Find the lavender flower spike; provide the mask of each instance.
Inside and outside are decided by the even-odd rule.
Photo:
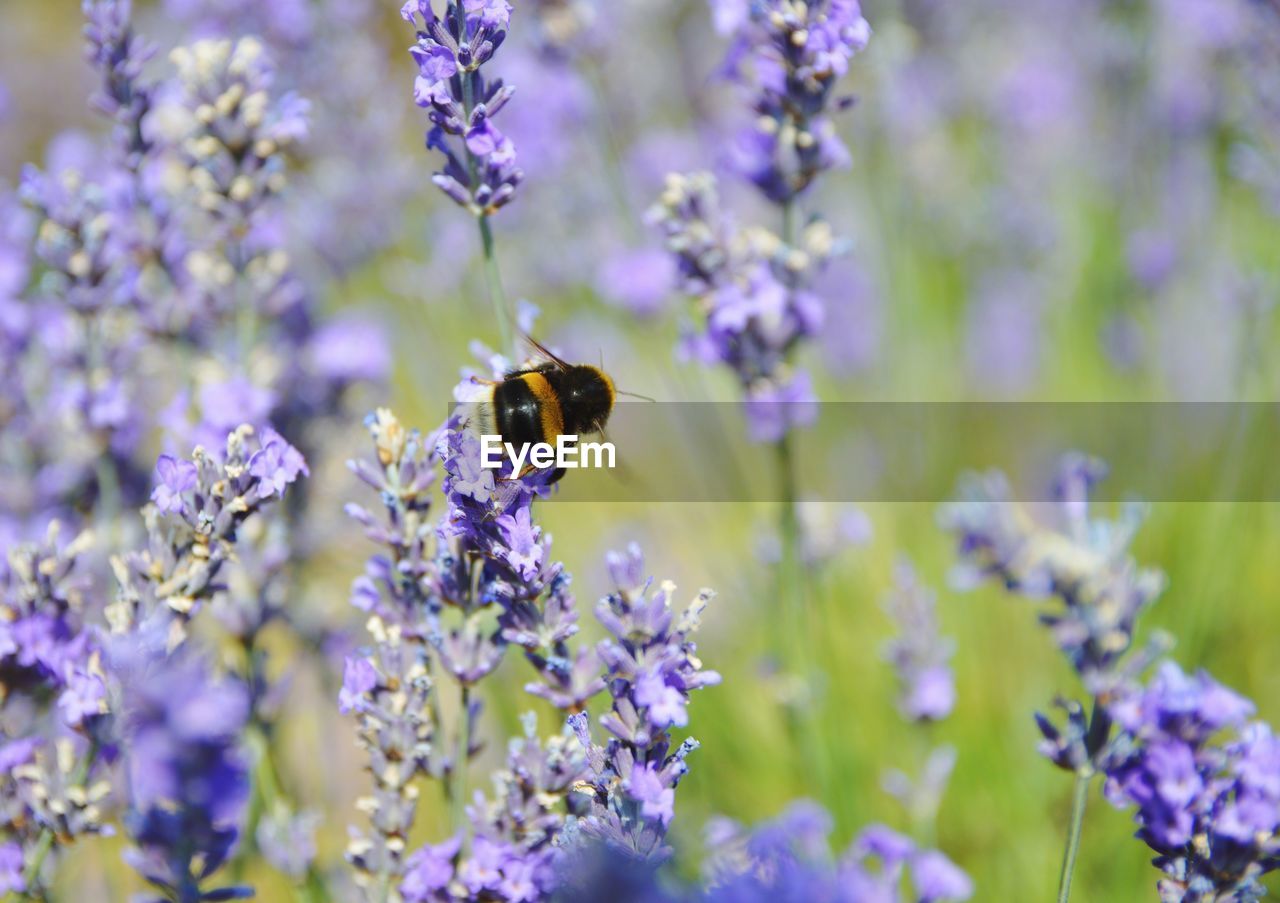
[[[147,621],[158,619],[170,620],[171,641],[175,644],[185,639],[185,626],[203,602],[222,588],[216,579],[231,556],[238,530],[245,521],[283,495],[285,489],[308,471],[299,453],[273,430],[265,429],[260,436],[246,424],[227,436],[225,457],[220,460],[198,447],[189,462],[162,455],[157,464],[153,504],[143,511],[148,535],[148,548],[111,561],[120,586],[118,599],[108,607],[107,616],[115,633],[127,633]]]
[[[718,26],[731,33],[733,42],[725,68],[730,76],[746,88],[756,120],[740,134],[737,149],[739,170],[768,198],[779,205],[789,204],[827,170],[848,162],[849,154],[836,133],[829,112],[848,107],[852,99],[834,97],[835,86],[848,69],[850,59],[865,47],[871,32],[856,0],[711,0]]]
[[[248,790],[247,768],[237,743],[249,715],[248,692],[238,681],[211,678],[206,665],[184,648],[171,658],[143,638],[140,644],[124,652],[116,670],[124,674],[125,744],[129,775],[129,809],[123,820],[135,846],[125,857],[168,902],[187,903],[252,897],[251,887],[206,888],[209,879],[227,859],[238,837],[238,827]]]
[[[940,634],[936,611],[936,596],[922,583],[909,562],[903,558],[895,568],[895,588],[884,600],[884,607],[899,629],[898,635],[885,646],[885,654],[897,673],[900,686],[899,707],[905,717],[913,721],[935,721],[948,717],[955,703],[955,689],[949,661],[954,651],[954,642]]]
[[[1186,675],[1172,662],[1164,662],[1145,689],[1124,694],[1110,709],[1122,733],[1106,766],[1108,798],[1117,806],[1134,807],[1139,837],[1157,854],[1154,863],[1164,874],[1158,887],[1162,903],[1209,900],[1254,903],[1266,893],[1260,878],[1280,867],[1280,741],[1267,723],[1247,723],[1254,711],[1253,705],[1204,674]],[[1230,730],[1235,736],[1220,740],[1221,733]]]
[[[716,180],[709,172],[686,175],[669,175],[662,195],[648,213],[648,220],[663,233],[667,249],[675,258],[682,289],[695,300],[700,320],[697,330],[688,332],[683,339],[683,353],[704,364],[728,366],[737,377],[746,398],[749,430],[754,441],[779,441],[793,428],[810,424],[817,411],[808,375],[790,361],[802,341],[819,333],[825,316],[822,303],[809,287],[837,250],[830,227],[819,219],[808,224],[790,246],[768,229],[739,227],[721,206]]]
[[[273,102],[270,91],[275,73],[263,46],[254,38],[243,38],[237,41],[203,40],[170,53],[185,94],[180,111],[184,118],[175,124],[197,204],[229,229],[248,221],[264,200],[280,193],[285,185],[284,152],[306,134],[307,101],[288,94]]]
[[[679,617],[670,607],[675,585],[667,581],[653,591],[651,580],[637,586],[633,576],[644,568],[638,549],[632,548],[628,567],[613,559],[611,572],[627,581],[599,603],[595,614],[610,635],[598,645],[598,654],[606,669],[607,688],[612,700],[611,710],[600,718],[600,723],[611,736],[603,747],[593,744],[586,714],[573,715],[570,721],[587,751],[590,777],[579,786],[588,796],[589,810],[582,823],[582,834],[639,859],[661,861],[671,853],[664,840],[673,816],[674,789],[688,769],[684,759],[699,745],[690,737],[673,751],[670,728],[688,724],[686,708],[691,691],[720,683],[720,674],[702,668],[692,637],[712,593],[705,589]]]
[[[1103,700],[1135,678],[1168,642],[1160,635],[1138,654],[1130,656],[1138,616],[1161,594],[1165,578],[1159,572],[1138,567],[1127,551],[1144,513],[1136,503],[1126,506],[1116,521],[1093,517],[1089,493],[1106,472],[1102,463],[1078,454],[1064,458],[1056,485],[1056,501],[1045,511],[1034,511],[1014,500],[1008,481],[998,473],[969,477],[961,487],[961,499],[942,508],[939,522],[957,535],[961,558],[960,579],[965,582],[991,577],[1012,591],[1034,600],[1056,599],[1056,605],[1040,617],[1077,672],[1090,696]],[[1084,713],[1076,705],[1068,713],[1068,732],[1063,736],[1041,719],[1049,753],[1060,766],[1073,770],[1096,755],[1105,739],[1105,724],[1096,722],[1093,738]]]
[[[363,482],[379,491],[386,513],[382,520],[357,505],[349,505],[346,512],[365,527],[366,535],[380,547],[352,588],[352,604],[370,614],[367,628],[374,645],[347,658],[338,705],[343,712],[356,715],[358,743],[368,756],[374,791],[359,804],[371,821],[371,832],[352,830],[346,856],[365,900],[383,900],[405,877],[407,840],[416,815],[417,778],[443,775],[446,761],[435,746],[438,725],[428,637],[435,634],[435,603],[429,599],[428,576],[434,566],[428,544],[435,532],[429,517],[434,476],[435,443],[403,427],[390,411],[380,410],[366,420],[374,444],[374,462],[352,461],[349,466]]]
[[[155,54],[155,48],[137,36],[132,27],[132,0],[84,0],[86,54],[88,59],[101,72],[102,84],[91,100],[96,107],[115,121],[117,130],[116,145],[124,152],[126,168],[137,172],[143,157],[151,150],[152,140],[144,131],[144,123],[154,104],[153,86],[142,81],[143,68]]]
[[[432,126],[427,136],[427,148],[439,151],[445,158],[445,167],[433,176],[433,182],[454,201],[479,217],[487,217],[511,201],[524,175],[517,164],[514,144],[493,122],[515,91],[499,79],[487,80],[480,71],[505,41],[512,6],[505,0],[449,0],[443,18],[434,13],[430,0],[407,0],[401,16],[417,29],[417,43],[409,49],[419,69],[414,86],[415,103],[427,109]]]

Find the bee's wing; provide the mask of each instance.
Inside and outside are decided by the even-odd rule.
[[[556,355],[535,339],[526,334],[524,338],[533,348],[559,369],[564,370],[570,369],[571,365]]]

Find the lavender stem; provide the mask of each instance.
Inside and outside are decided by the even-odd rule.
[[[1087,800],[1088,789],[1093,775],[1092,768],[1077,772],[1074,785],[1071,816],[1059,885],[1058,903],[1065,903],[1069,900],[1072,878],[1079,847]]]
[[[491,302],[493,306],[498,326],[502,353],[515,355],[512,363],[518,363],[519,353],[514,341],[509,309],[496,257],[495,244],[488,215],[481,215],[478,219],[483,251],[485,278]]]
[[[471,688],[467,683],[460,683],[460,706],[454,763],[453,764],[451,798],[453,827],[465,840],[467,836],[466,801],[466,785],[472,716],[471,711]]]

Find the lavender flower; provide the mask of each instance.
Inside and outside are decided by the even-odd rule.
[[[582,823],[583,834],[640,859],[662,860],[671,853],[664,841],[672,817],[674,789],[688,769],[684,759],[699,745],[689,737],[673,751],[670,727],[687,724],[686,708],[691,691],[719,683],[720,675],[703,669],[692,638],[711,593],[704,590],[678,618],[670,603],[676,587],[670,581],[651,591],[651,580],[640,584],[633,578],[644,570],[639,549],[630,549],[625,563],[614,557],[610,571],[625,578],[597,607],[596,615],[611,636],[600,643],[597,652],[606,669],[606,685],[613,702],[610,710],[599,722],[611,736],[603,747],[593,744],[586,714],[572,715],[570,721],[587,751],[590,776],[580,787],[588,794],[589,810]]]
[[[286,200],[291,252],[308,275],[347,274],[395,239],[412,174],[412,163],[400,140],[404,115],[399,105],[374,102],[392,74],[377,29],[383,6],[375,0],[287,0],[266,4],[243,0],[165,0],[164,11],[189,33],[209,39],[256,35],[269,49],[277,67],[277,84],[312,101],[308,143],[290,152],[302,162],[294,179],[296,188]]]
[[[1171,662],[1164,662],[1145,689],[1129,692],[1112,704],[1110,713],[1122,732],[1106,768],[1108,797],[1117,807],[1134,807],[1139,836],[1157,855],[1154,864],[1166,875],[1159,883],[1160,900],[1169,902],[1194,900],[1257,901],[1266,893],[1259,879],[1280,866],[1280,744],[1268,724],[1246,722],[1254,714],[1254,705],[1202,673],[1189,677]],[[1229,729],[1235,737],[1221,741],[1218,736]]]
[[[1011,591],[1036,600],[1054,597],[1060,605],[1040,618],[1081,677],[1090,695],[1103,696],[1138,672],[1123,659],[1131,647],[1137,618],[1157,598],[1163,587],[1163,575],[1137,566],[1127,552],[1144,512],[1136,502],[1126,505],[1116,521],[1093,518],[1090,506],[1090,491],[1105,474],[1105,465],[1096,460],[1072,454],[1061,463],[1054,502],[1044,513],[1029,510],[1015,501],[1006,478],[997,473],[968,478],[961,487],[961,499],[942,508],[939,522],[958,537],[962,565],[956,579],[968,584],[976,578],[994,578]]]
[[[97,638],[86,622],[86,603],[92,601],[92,587],[86,583],[85,574],[77,569],[77,561],[91,549],[92,535],[85,532],[68,543],[61,541],[61,529],[56,521],[50,524],[43,543],[18,545],[8,550],[7,562],[0,566],[0,695],[27,693],[35,695],[40,688],[62,693],[67,699],[68,724],[78,725],[97,710],[96,704],[85,710],[75,702],[79,677],[84,674],[97,650]]]
[[[367,625],[377,646],[371,654],[347,660],[341,698],[343,711],[357,713],[360,745],[370,754],[369,770],[374,779],[373,794],[362,801],[361,808],[368,813],[374,831],[368,835],[354,831],[345,856],[354,869],[357,883],[366,899],[385,899],[387,888],[396,886],[404,874],[407,839],[414,820],[418,793],[414,781],[419,775],[440,774],[441,763],[433,760],[436,710],[431,696],[433,685],[428,673],[428,659],[421,642],[405,635],[398,625],[386,625],[375,615]]]
[[[747,89],[755,122],[739,136],[735,160],[742,173],[774,203],[789,204],[825,171],[848,162],[849,156],[828,116],[832,110],[849,107],[851,99],[834,97],[835,85],[847,73],[850,59],[865,47],[871,32],[856,0],[769,0],[747,3],[740,0],[713,0],[712,4],[720,30],[731,35],[732,44],[726,66],[727,73]]]
[[[877,824],[862,830],[843,856],[833,863],[828,838],[832,821],[818,805],[800,801],[774,820],[745,835],[723,827],[718,838],[721,863],[715,886],[704,898],[710,901],[767,900],[780,893],[796,899],[836,898],[853,900],[921,901],[964,900],[972,896],[972,884],[966,875],[939,852],[920,849],[908,838]],[[913,891],[905,897],[900,889],[908,878]]]
[[[117,128],[116,145],[124,151],[126,167],[133,172],[138,170],[145,155],[151,150],[152,138],[144,132],[144,124],[154,102],[153,86],[143,81],[143,69],[155,53],[155,49],[132,30],[132,0],[88,0],[84,3],[86,55],[92,65],[101,72],[102,83],[91,102],[102,112],[114,120]]]
[[[357,886],[367,900],[383,899],[406,878],[406,844],[416,813],[416,777],[444,775],[449,762],[435,744],[440,729],[428,638],[434,635],[427,581],[434,565],[430,543],[434,530],[430,520],[435,444],[414,431],[407,431],[389,411],[381,410],[366,420],[374,445],[374,462],[352,461],[349,465],[359,478],[379,492],[386,510],[383,523],[359,506],[349,505],[346,512],[365,527],[367,536],[385,550],[369,560],[366,571],[352,586],[352,605],[371,614],[367,626],[375,646],[347,659],[339,701],[342,711],[357,714],[360,746],[367,752],[374,783],[373,794],[362,803],[374,829],[368,833],[354,831],[345,856],[354,869]]]
[[[621,857],[616,851],[598,850],[595,859],[571,859],[575,872],[563,872],[563,885],[553,899],[567,903],[585,903],[613,896],[656,903],[758,903],[775,900],[837,900],[852,903],[965,900],[972,896],[973,886],[969,877],[941,853],[921,848],[908,838],[879,825],[866,827],[842,855],[834,857],[830,847],[831,817],[815,803],[800,800],[776,818],[748,830],[727,819],[719,819],[708,828],[709,850],[706,888],[688,890],[646,865]]]
[[[706,365],[727,365],[736,375],[746,398],[750,433],[756,441],[780,441],[792,428],[810,423],[815,415],[814,397],[807,374],[789,362],[801,341],[818,333],[824,320],[822,303],[807,287],[833,254],[834,242],[830,229],[818,220],[805,227],[794,247],[763,228],[741,228],[722,210],[715,178],[708,173],[669,176],[662,196],[649,213],[649,220],[662,230],[668,251],[676,258],[681,287],[695,299],[703,323],[684,337],[683,353]]]
[[[373,557],[352,590],[352,604],[372,614],[368,624],[375,646],[347,662],[340,705],[361,720],[361,742],[370,754],[376,789],[366,806],[376,831],[370,836],[357,835],[347,853],[367,894],[399,885],[407,899],[462,899],[462,892],[445,888],[456,878],[441,860],[439,847],[424,848],[406,862],[404,844],[414,817],[414,778],[418,775],[449,779],[454,796],[464,792],[460,777],[478,746],[472,735],[479,707],[469,692],[499,664],[509,643],[521,645],[545,681],[530,689],[574,711],[602,687],[598,677],[573,666],[566,642],[578,629],[562,566],[549,560],[549,540],[530,519],[534,491],[520,481],[500,484],[479,467],[478,440],[455,421],[431,439],[404,429],[389,411],[380,411],[368,420],[377,463],[351,462],[352,470],[382,495],[385,521],[354,504],[347,511],[386,552]],[[541,755],[560,761],[566,753],[526,743],[512,770],[492,808],[478,803],[472,814],[478,841],[470,859],[457,863],[457,880],[466,886],[496,891],[489,883],[512,880],[495,857],[508,846],[542,862],[557,831],[550,825],[538,834],[527,810],[532,804],[554,808],[549,788],[535,794],[521,790]],[[444,733],[429,671],[436,667],[460,686],[464,714],[455,730],[456,752],[451,760],[435,741]],[[445,511],[437,525],[429,521],[434,463],[442,461]],[[562,795],[578,774],[572,770],[557,793]],[[481,626],[496,614],[497,632]],[[517,803],[517,789],[523,815],[508,810]],[[545,862],[534,869],[534,877],[545,873]],[[526,856],[519,868],[534,868]]]
[[[170,621],[171,638],[178,643],[185,637],[185,624],[194,616],[201,602],[224,587],[217,581],[225,564],[230,560],[240,526],[275,499],[306,470],[298,451],[269,429],[259,439],[247,424],[228,435],[222,461],[198,447],[188,463],[164,455],[157,464],[154,503],[144,513],[148,536],[148,548],[117,559],[112,563],[121,586],[119,597],[106,611],[114,632],[123,633],[155,619]]]
[[[83,741],[66,737],[54,740],[34,736],[6,742],[0,749],[0,760],[7,766],[0,782],[0,823],[8,841],[22,850],[22,871],[9,877],[10,883],[23,883],[29,893],[41,893],[47,885],[40,869],[48,840],[66,846],[86,836],[113,833],[107,819],[112,786],[101,773],[93,774],[94,757],[92,745],[86,749]]]
[[[427,136],[427,148],[440,151],[447,159],[444,168],[433,177],[433,182],[455,202],[482,218],[490,215],[511,201],[524,174],[517,164],[514,144],[492,121],[515,93],[499,79],[487,80],[480,71],[505,41],[512,6],[505,0],[449,0],[443,19],[435,13],[429,0],[408,0],[402,10],[403,19],[416,27],[421,22],[416,44],[409,50],[420,70],[413,87],[416,104],[427,109],[433,126]]]
[[[954,651],[954,642],[940,635],[936,612],[936,597],[919,579],[909,561],[902,559],[895,568],[895,589],[885,598],[884,607],[899,630],[898,636],[885,645],[885,653],[895,670],[900,684],[899,709],[906,718],[915,721],[930,721],[943,719],[951,713],[955,703],[955,689],[949,661]]]
[[[719,678],[702,670],[690,638],[705,596],[677,623],[667,602],[672,586],[649,595],[638,548],[609,560],[619,588],[596,612],[615,638],[575,654],[570,643],[578,630],[568,576],[550,556],[550,541],[530,516],[539,482],[500,478],[479,468],[478,441],[455,417],[430,441],[404,429],[390,413],[382,410],[368,420],[377,463],[353,462],[352,469],[381,495],[387,513],[383,520],[354,505],[347,510],[388,553],[375,556],[353,587],[352,604],[372,614],[368,624],[375,646],[347,660],[339,706],[357,716],[375,780],[374,795],[362,806],[372,817],[374,833],[356,835],[347,855],[366,894],[396,887],[406,901],[458,901],[480,897],[513,901],[543,899],[553,890],[569,813],[581,814],[584,835],[614,837],[640,855],[662,855],[660,842],[674,814],[672,794],[693,741],[671,754],[668,727],[687,724],[687,693]],[[524,737],[511,741],[506,768],[495,774],[493,799],[478,795],[454,828],[474,837],[466,855],[460,838],[426,846],[405,858],[404,844],[415,815],[414,775],[446,779],[457,804],[467,763],[480,747],[474,732],[479,705],[470,690],[497,666],[509,644],[521,647],[540,678],[526,689],[571,714],[571,729],[541,742],[532,716],[525,719]],[[444,735],[432,672],[447,675],[460,687],[462,713],[453,731],[456,751],[450,759],[438,743]],[[585,707],[607,685],[614,696],[613,711],[600,721],[615,737],[605,749],[591,744]],[[445,511],[434,530],[428,521],[432,466],[438,457],[444,472]],[[481,628],[496,616],[497,633]]]
[[[210,878],[227,859],[235,843],[248,788],[246,768],[236,744],[250,711],[246,688],[233,680],[212,678],[205,664],[185,650],[172,657],[135,649],[123,654],[132,660],[118,665],[124,681],[124,714],[130,797],[125,823],[135,847],[126,854],[130,864],[170,902],[183,903],[253,896],[250,887],[207,888]],[[182,694],[174,694],[173,687],[183,687]]]
[[[42,275],[29,292],[28,302],[43,309],[31,317],[32,334],[18,349],[20,376],[15,393],[30,411],[57,412],[56,424],[41,427],[33,423],[26,437],[38,477],[57,474],[55,486],[46,486],[49,508],[83,507],[86,498],[100,498],[104,508],[116,507],[120,500],[114,497],[131,471],[130,459],[138,444],[142,425],[134,402],[140,391],[136,378],[138,342],[130,332],[131,318],[124,305],[130,300],[123,271],[114,263],[124,251],[117,232],[121,219],[104,187],[74,171],[46,175],[29,166],[24,171],[20,194],[38,220],[34,254]]]
[[[547,899],[557,884],[557,864],[562,854],[558,846],[565,826],[565,807],[572,798],[573,789],[585,772],[585,758],[574,734],[568,729],[544,742],[536,737],[536,721],[531,714],[524,717],[524,736],[511,739],[506,766],[492,776],[497,791],[492,802],[477,794],[475,804],[467,810],[476,832],[470,856],[459,859],[459,840],[421,847],[410,859],[401,891],[408,903],[431,901],[459,901],[481,898],[515,902]]]
[[[293,143],[305,137],[307,102],[288,94],[273,104],[270,92],[274,71],[261,44],[250,38],[233,41],[204,40],[170,53],[185,92],[182,107],[190,118],[174,125],[179,129],[180,146],[188,167],[196,204],[229,228],[248,225],[255,211],[284,188],[283,157]]]

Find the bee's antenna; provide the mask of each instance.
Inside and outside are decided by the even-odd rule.
[[[641,394],[620,390],[615,390],[618,395],[626,396],[639,399],[647,402],[656,403],[656,399]]]

